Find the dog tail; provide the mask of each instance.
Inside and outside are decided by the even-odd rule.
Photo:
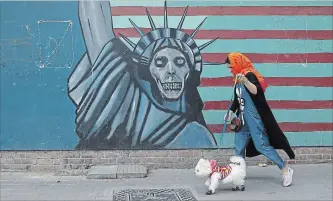
[[[245,166],[246,164],[244,158],[243,158],[239,156],[233,156],[231,157],[230,158],[230,162],[234,164],[240,165],[241,166]]]

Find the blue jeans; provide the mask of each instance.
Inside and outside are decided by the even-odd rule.
[[[277,165],[282,170],[285,166],[284,162],[273,147],[269,144],[269,140],[263,124],[259,115],[257,112],[248,112],[244,114],[245,123],[246,124],[242,126],[241,130],[235,133],[235,147],[236,155],[241,156],[245,159],[245,150],[248,144],[251,137],[258,152],[259,152],[265,156]]]

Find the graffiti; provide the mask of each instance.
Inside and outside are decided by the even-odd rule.
[[[72,68],[74,61],[74,54],[73,41],[72,24],[73,24],[71,20],[37,20],[38,42],[38,52],[39,50],[38,60],[35,64],[40,68]],[[31,32],[30,27],[26,27],[27,32],[31,35],[36,35]],[[56,32],[50,30],[60,30]]]
[[[211,148],[216,147],[216,141],[212,133],[208,130],[202,113],[203,103],[197,89],[200,84],[200,78],[203,63],[200,51],[216,40],[214,39],[198,47],[193,39],[204,21],[199,24],[192,34],[187,34],[181,30],[187,13],[186,7],[177,28],[168,28],[168,15],[166,1],[164,8],[164,28],[157,28],[147,8],[146,11],[152,30],[146,34],[130,19],[132,25],[140,35],[140,39],[136,44],[123,35],[119,38],[114,35],[112,16],[109,2],[85,1],[79,1],[79,17],[86,50],[68,80],[68,88],[69,96],[77,108],[76,113],[76,132],[80,139],[77,149],[158,149]]]
[[[33,62],[34,47],[33,46],[32,39],[30,38],[19,38],[17,39],[1,39],[0,42],[0,49],[1,59],[3,62],[10,61],[15,60],[13,61],[28,62]]]

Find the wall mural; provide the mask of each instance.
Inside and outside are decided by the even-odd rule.
[[[165,148],[170,149],[193,148],[211,148],[216,147],[216,141],[213,135],[208,129],[202,114],[203,104],[197,88],[200,84],[200,77],[203,63],[200,51],[216,40],[212,40],[198,47],[193,38],[204,22],[203,20],[190,36],[181,30],[187,13],[187,6],[177,28],[168,27],[168,14],[166,1],[164,8],[164,28],[157,28],[147,8],[147,15],[152,31],[145,34],[130,18],[129,20],[140,36],[140,41],[136,44],[122,34],[120,39],[115,34],[113,30],[112,13],[109,1],[98,2],[94,1],[79,1],[79,18],[86,47],[86,51],[70,76],[68,83],[69,96],[76,106],[76,132],[80,139],[77,149],[154,149]]]
[[[266,96],[273,113],[292,146],[332,146],[333,79],[332,68],[333,59],[332,46],[332,4],[326,1],[136,1],[105,1],[1,1],[0,9],[0,150],[90,150],[113,149],[167,149],[232,148],[234,144],[234,133],[228,129],[222,140],[223,117],[228,106],[233,84],[230,72],[223,63],[228,52],[241,52],[248,56],[256,68],[266,79],[268,86]]]

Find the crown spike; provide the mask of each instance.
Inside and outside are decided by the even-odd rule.
[[[216,38],[211,40],[205,43],[200,46],[199,45],[199,49],[200,51],[204,49],[218,39],[219,37]]]
[[[139,34],[142,38],[145,34],[129,17],[129,20],[130,22]]]
[[[204,19],[193,32],[190,36],[192,37],[190,38],[193,38],[200,28],[207,18],[206,16]]]
[[[164,5],[164,28],[168,28],[168,18],[167,7],[167,3],[165,0]]]
[[[181,19],[177,28],[179,30],[182,28],[185,18],[187,14],[188,8],[189,7],[188,5],[185,9]]]
[[[152,30],[156,30],[156,27],[152,18],[147,8],[148,7],[145,7],[146,11],[146,13],[148,17]]]
[[[124,39],[132,48],[135,48],[136,44],[130,40],[130,39],[123,35],[124,34],[119,33],[120,37]]]

